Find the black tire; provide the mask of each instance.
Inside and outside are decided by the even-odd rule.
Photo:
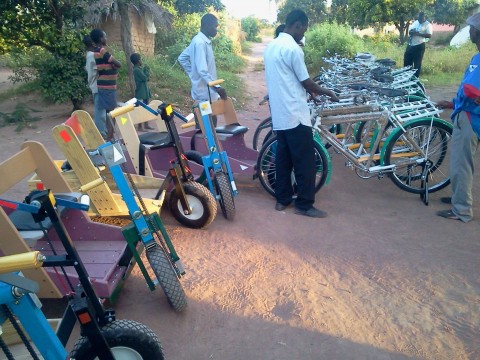
[[[185,309],[187,305],[187,301],[185,293],[178,278],[177,273],[166,254],[160,246],[156,246],[146,251],[146,255],[150,265],[156,277],[166,296],[169,303],[175,311],[181,311]]]
[[[252,142],[253,142],[252,146],[254,150],[259,150],[259,143],[262,142],[262,144],[265,142],[266,136],[262,138],[262,134],[263,134],[267,133],[268,135],[271,131],[272,127],[272,119],[273,118],[269,117],[260,122],[260,123],[255,130]]]
[[[276,146],[277,139],[273,137],[264,144],[264,145],[260,151],[257,161],[257,174],[261,184],[270,195],[275,196],[275,174],[276,170],[275,168]],[[315,192],[318,192],[325,183],[328,176],[328,160],[326,152],[319,144],[315,143],[316,173],[315,188]],[[295,190],[295,179],[292,171],[292,184]]]
[[[170,193],[169,208],[174,218],[180,223],[190,228],[201,228],[210,224],[215,218],[217,211],[217,204],[215,199],[209,190],[204,186],[196,182],[191,181],[183,184],[183,189],[192,210],[192,214],[188,215],[184,213],[180,198],[175,189]]]
[[[214,184],[215,184],[216,191],[219,197],[219,201],[222,212],[224,216],[227,220],[233,220],[236,212],[235,207],[233,195],[233,191],[228,178],[227,174],[220,172],[215,174]]]
[[[132,360],[143,359],[147,360],[154,359],[163,360],[164,356],[162,347],[158,338],[152,330],[142,324],[132,320],[117,320],[103,327],[101,331],[111,349],[115,358]],[[91,360],[98,359],[97,351],[92,346],[87,337],[81,337],[74,346],[70,354],[70,359],[81,360]]]
[[[441,121],[434,119],[432,128],[430,132],[431,119],[425,119],[405,126],[406,134],[400,131],[396,132],[386,145],[385,156],[385,165],[395,164],[396,168],[389,176],[395,184],[402,189],[412,193],[419,194],[425,192],[424,181],[422,174],[424,170],[425,163],[416,162],[421,157],[410,143],[409,139],[413,139],[416,145],[425,151],[428,144],[427,162],[429,162],[428,181],[428,191],[431,193],[438,191],[448,186],[450,182],[448,164],[445,160],[447,155],[448,145],[451,138],[452,130],[450,125]]]

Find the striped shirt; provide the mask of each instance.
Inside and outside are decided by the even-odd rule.
[[[98,73],[97,85],[98,89],[115,90],[116,88],[116,83],[118,75],[118,71],[116,67],[111,63],[114,58],[105,48],[98,47],[94,49],[94,55]]]

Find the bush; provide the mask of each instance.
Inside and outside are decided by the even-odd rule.
[[[260,29],[260,21],[254,17],[250,16],[241,20],[241,26],[242,30],[246,33],[246,40],[249,41],[256,42],[260,42],[261,40],[259,36],[258,36]]]
[[[329,56],[335,54],[345,57],[351,57],[361,50],[363,46],[361,39],[357,36],[353,34],[347,26],[339,25],[335,23],[325,23],[316,25],[306,33],[305,60],[308,68],[316,72],[324,65],[322,57]]]

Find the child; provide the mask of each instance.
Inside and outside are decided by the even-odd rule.
[[[99,119],[98,111],[99,113],[98,102],[98,94],[97,81],[98,75],[96,63],[94,55],[95,44],[93,42],[90,36],[86,35],[83,39],[83,42],[86,48],[86,63],[85,67],[87,74],[88,85],[91,90],[93,96],[94,110],[94,119]]]
[[[134,65],[133,72],[135,83],[135,97],[140,100],[141,100],[146,104],[148,104],[151,94],[147,84],[150,74],[148,66],[146,64],[142,69],[142,62],[140,54],[134,53],[129,57],[133,65]],[[138,130],[153,130],[154,128],[148,125],[148,123],[142,123],[138,125]]]

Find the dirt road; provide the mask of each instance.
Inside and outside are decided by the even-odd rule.
[[[160,289],[151,294],[137,270],[130,276],[116,306],[118,317],[141,321],[153,329],[161,340],[169,360],[215,359],[230,360],[251,359],[274,360],[311,359],[480,359],[480,219],[479,182],[475,184],[475,220],[467,224],[437,217],[435,211],[447,208],[438,199],[449,194],[449,189],[433,194],[429,206],[425,206],[418,197],[400,190],[387,178],[362,180],[346,167],[340,155],[333,154],[333,174],[330,183],[317,194],[317,205],[330,213],[327,219],[311,219],[295,215],[290,207],[281,213],[274,210],[275,201],[261,187],[258,181],[238,176],[239,195],[236,199],[237,215],[234,221],[228,222],[221,215],[205,230],[181,229],[166,210],[162,213],[177,250],[188,271],[182,282],[190,305],[184,314],[172,313]],[[239,120],[251,128],[268,114],[268,109],[256,105],[266,92],[260,62],[265,44],[255,44],[250,55],[250,65],[244,77],[251,97],[249,110],[239,113]],[[68,109],[52,107],[57,115],[42,121],[36,130],[25,130],[18,135],[10,128],[0,128],[0,150],[3,158],[18,150],[21,142],[27,139],[40,139],[55,156],[61,156],[48,135],[50,126],[63,120]],[[441,99],[455,89],[441,89],[430,93],[434,100]],[[0,104],[0,110],[11,104]]]

